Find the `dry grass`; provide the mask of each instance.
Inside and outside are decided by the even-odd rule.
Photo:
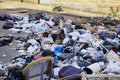
[[[113,7],[114,11],[116,12],[117,16],[120,16],[120,3],[119,5],[120,1],[120,0],[112,0],[114,1],[110,0],[108,3],[108,0],[59,0],[55,3],[53,4],[58,4],[64,6],[62,7],[67,7],[73,9],[78,10],[85,13],[85,12],[88,13],[99,15],[98,14],[101,16],[108,15],[113,12],[110,11],[110,7]]]
[[[52,11],[52,7],[53,9],[55,6],[59,6],[59,5],[63,7],[64,11],[64,13],[74,14],[78,15],[89,16],[106,16],[110,14],[111,13],[110,8],[110,7],[114,7],[113,8],[115,11],[118,10],[117,14],[116,12],[117,16],[120,16],[120,0],[56,0],[56,2],[52,2],[52,3],[48,5],[49,4],[44,5],[46,4],[42,4],[38,5],[37,2],[39,0],[23,0],[26,2],[22,3],[21,4],[20,0],[3,0],[2,4],[1,2],[0,5],[1,5],[0,8],[3,8],[1,9],[6,8],[27,8],[41,10]],[[103,2],[105,3],[102,3]]]
[[[12,8],[27,8],[41,10],[51,10],[52,9],[51,6],[47,5],[39,5],[36,3],[29,2],[29,4],[26,0],[24,3],[19,2],[21,1],[19,0],[20,1],[16,0],[17,1],[13,0],[5,0],[7,1],[2,1],[4,2],[0,3],[0,7],[1,9]]]

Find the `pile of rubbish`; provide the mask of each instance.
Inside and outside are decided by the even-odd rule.
[[[114,30],[109,30],[103,25],[91,25],[95,27],[93,30],[88,30],[87,31],[86,26],[81,27],[81,26],[76,24],[71,20],[66,20],[61,17],[56,16],[54,17],[45,13],[36,13],[35,15],[29,14],[27,15],[29,16],[22,16],[15,14],[10,14],[8,18],[8,15],[5,20],[5,24],[3,25],[3,29],[7,29],[9,31],[13,34],[20,33],[25,33],[24,37],[16,36],[10,34],[7,36],[0,36],[0,47],[7,45],[15,47],[19,54],[20,53],[22,54],[21,55],[12,59],[11,60],[7,65],[5,65],[1,63],[0,66],[0,74],[1,78],[4,78],[5,74],[7,76],[9,72],[9,70],[16,67],[23,68],[33,60],[36,60],[42,57],[51,56],[54,58],[53,69],[53,78],[57,79],[61,78],[75,74],[81,74],[79,73],[84,72],[87,74],[120,74],[120,57],[119,59],[120,53],[120,25],[116,26],[113,25],[111,26],[118,27]],[[91,22],[91,24],[95,24],[93,23]]]

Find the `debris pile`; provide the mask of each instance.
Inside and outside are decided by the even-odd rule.
[[[13,68],[18,67],[23,69],[26,65],[30,63],[31,61],[36,60],[42,57],[51,56],[54,58],[53,69],[54,73],[52,77],[56,79],[61,78],[75,74],[81,74],[79,73],[84,72],[87,74],[110,74],[108,73],[115,74],[120,74],[120,57],[119,59],[120,53],[120,35],[119,37],[120,31],[120,25],[116,26],[116,24],[120,23],[118,21],[110,20],[103,20],[98,22],[91,20],[88,23],[95,28],[92,30],[87,30],[85,25],[83,24],[79,25],[77,24],[73,24],[73,20],[63,20],[63,18],[59,17],[54,17],[45,13],[36,13],[35,15],[29,14],[27,15],[29,16],[21,16],[13,14],[9,15],[10,16],[6,18],[5,24],[3,25],[3,29],[7,29],[12,33],[10,36],[4,37],[6,36],[1,36],[0,41],[0,47],[10,44],[8,45],[15,47],[19,54],[20,53],[22,54],[21,55],[12,59],[11,60],[8,65],[3,65],[2,62],[0,66],[0,70],[2,73],[0,72],[0,75],[8,75],[5,73],[8,73],[11,68]],[[11,35],[17,33],[25,33],[24,37]],[[118,27],[114,30],[111,30],[107,29],[108,25],[111,26]],[[82,25],[83,27],[80,26]]]

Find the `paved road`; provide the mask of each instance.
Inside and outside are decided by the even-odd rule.
[[[7,46],[0,47],[0,59],[1,63],[3,61],[8,61],[13,57],[17,56],[18,54],[16,50],[11,47],[7,45]],[[4,36],[8,34],[10,32],[7,30],[3,30],[2,27],[3,23],[4,25],[4,21],[0,21],[0,36],[3,36],[4,34]]]
[[[0,62],[5,62],[3,61],[7,62],[5,61],[9,62],[12,58],[17,56],[20,55],[16,50],[16,49],[11,46],[5,45],[7,46],[0,47]],[[0,21],[0,36],[7,36],[9,33],[13,35],[14,36],[24,36],[24,33],[11,33],[10,31],[3,29],[2,28],[2,27],[5,22],[6,21]],[[14,8],[13,10],[9,10],[5,9],[7,10],[0,10],[0,12],[8,14],[13,14],[15,13],[10,11],[14,11]],[[24,16],[26,15],[24,14],[23,14]],[[16,10],[18,9],[15,9],[15,11]]]

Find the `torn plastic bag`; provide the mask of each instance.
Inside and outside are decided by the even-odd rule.
[[[72,32],[68,34],[72,36],[80,37],[80,33],[76,31]]]
[[[73,47],[69,46],[65,47],[62,48],[64,48],[63,51],[65,53],[73,53]]]
[[[92,63],[90,61],[80,60],[81,61],[77,61],[77,64],[81,67],[85,67],[90,65]]]
[[[54,53],[55,55],[59,55],[59,54],[63,53],[63,48],[60,46],[56,46],[54,49]]]
[[[69,59],[73,57],[73,54],[67,53],[62,53],[64,54],[59,54],[58,57],[59,60],[64,61],[65,59]]]
[[[45,19],[47,22],[50,18],[50,17],[47,13],[43,13],[42,15],[42,19]]]
[[[108,60],[104,57],[100,58],[96,58],[91,60],[92,63],[99,62],[109,63],[108,62]]]
[[[55,17],[51,20],[55,23],[54,26],[57,26],[59,23],[59,18],[57,17]]]
[[[46,29],[43,27],[39,27],[37,30],[38,33],[42,33],[45,32]]]
[[[37,45],[31,45],[27,48],[27,52],[31,53],[35,53],[37,51],[38,47]]]
[[[27,43],[24,45],[25,49],[26,51],[27,49],[31,44],[32,43]]]
[[[106,40],[107,38],[114,39],[116,35],[115,34],[111,34],[106,32],[102,32],[99,34],[101,39]]]
[[[30,20],[29,23],[31,24],[35,24],[35,21],[34,20]]]
[[[120,25],[118,25],[117,28],[116,32],[117,30],[117,34],[120,34]]]
[[[23,19],[23,17],[15,14],[11,14],[6,18],[9,20],[15,21],[19,21]]]
[[[64,39],[62,43],[63,44],[67,43],[69,40],[69,38],[67,37],[65,38]]]
[[[73,31],[74,30],[70,27],[73,25],[66,23],[62,26],[65,28],[66,28],[68,33]]]
[[[32,43],[30,44],[34,45],[38,43],[35,39],[30,39],[26,42],[28,43]]]
[[[32,14],[28,14],[28,20],[30,21],[35,19],[35,18]]]

